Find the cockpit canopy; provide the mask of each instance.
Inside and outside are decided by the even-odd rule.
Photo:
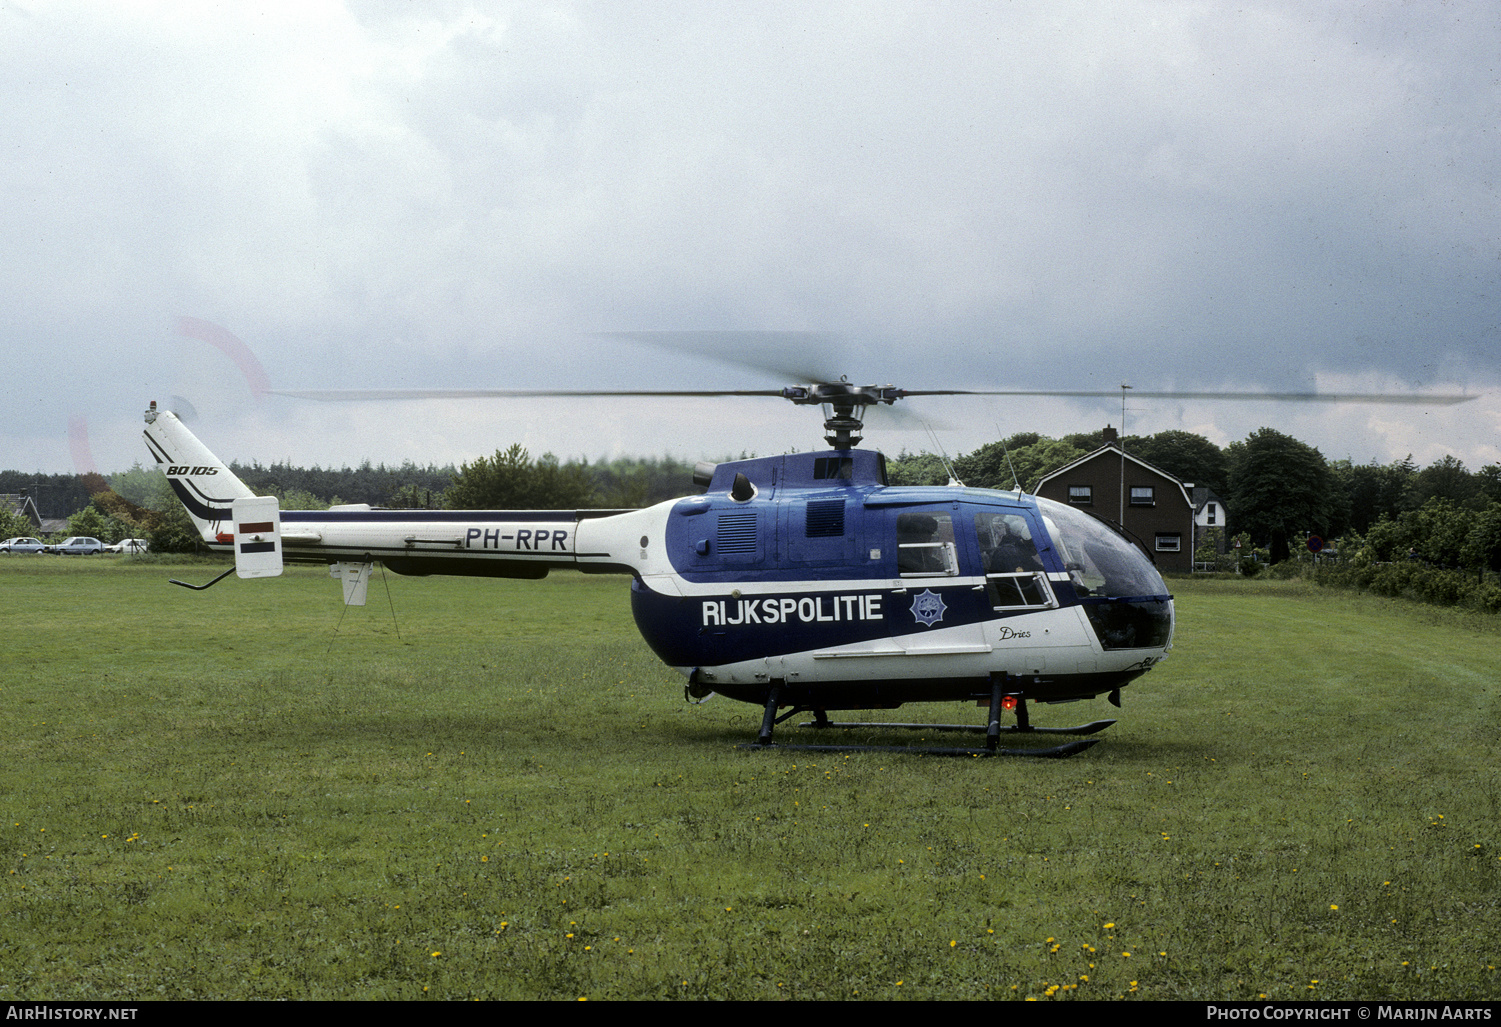
[[[1166,585],[1157,570],[1137,548],[1103,522],[1087,514],[1064,505],[1046,500],[1038,500],[1039,508],[1049,532],[1057,544],[1067,572],[1081,595],[1126,598],[1167,595]]]

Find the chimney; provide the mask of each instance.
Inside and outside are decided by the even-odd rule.
[[[1118,440],[1118,436],[1116,431],[1112,426],[1108,425],[1103,429],[1102,436],[1103,442],[1106,446],[1115,444]]]

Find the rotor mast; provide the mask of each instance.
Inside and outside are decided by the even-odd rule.
[[[851,449],[862,442],[863,420],[866,408],[873,404],[890,405],[905,395],[904,391],[890,386],[856,386],[841,378],[841,381],[803,386],[789,386],[780,391],[783,397],[799,405],[819,404],[823,407],[825,440],[835,450]]]

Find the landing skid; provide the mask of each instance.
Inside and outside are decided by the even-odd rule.
[[[815,721],[800,723],[798,727],[818,729],[893,729],[968,733],[981,734],[987,733],[988,727],[984,725],[901,723],[893,722],[839,722],[825,721],[821,722]],[[999,727],[1000,733],[1083,735],[1095,734],[1115,724],[1117,720],[1107,719],[1070,727],[1022,727],[1018,725],[1004,725]]]
[[[1015,694],[1016,725],[1002,726],[999,721],[1006,697],[1004,674],[993,677],[988,723],[984,725],[895,723],[891,722],[831,722],[823,709],[798,705],[778,716],[781,683],[773,684],[766,703],[762,723],[756,743],[738,748],[826,752],[867,752],[969,757],[1012,756],[1039,758],[1065,758],[1094,746],[1100,739],[1090,738],[1045,748],[1001,748],[999,742],[1001,734],[1029,734],[1091,735],[1104,730],[1117,722],[1112,719],[1064,728],[1035,728],[1031,726],[1025,699]],[[798,726],[815,729],[884,729],[985,734],[985,747],[928,747],[810,744],[779,744],[772,741],[774,727],[795,715],[811,711],[816,719]]]
[[[958,748],[903,746],[841,745],[761,743],[741,744],[737,748],[756,751],[854,752],[884,753],[932,756],[958,756],[976,758],[1003,756],[1039,758],[1066,758],[1084,751],[1102,740],[1092,738],[1066,743],[1055,747],[1015,749],[1011,748]]]

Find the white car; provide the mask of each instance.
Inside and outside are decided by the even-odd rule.
[[[67,538],[63,542],[47,546],[47,552],[56,554],[89,555],[98,554],[104,552],[104,545],[99,539],[92,537],[76,536]]]
[[[144,553],[149,549],[148,540],[136,538],[129,538],[105,547],[105,552],[120,553]]]
[[[34,554],[44,552],[47,546],[39,540],[31,537],[16,537],[0,542],[0,552],[13,553],[27,553]]]

